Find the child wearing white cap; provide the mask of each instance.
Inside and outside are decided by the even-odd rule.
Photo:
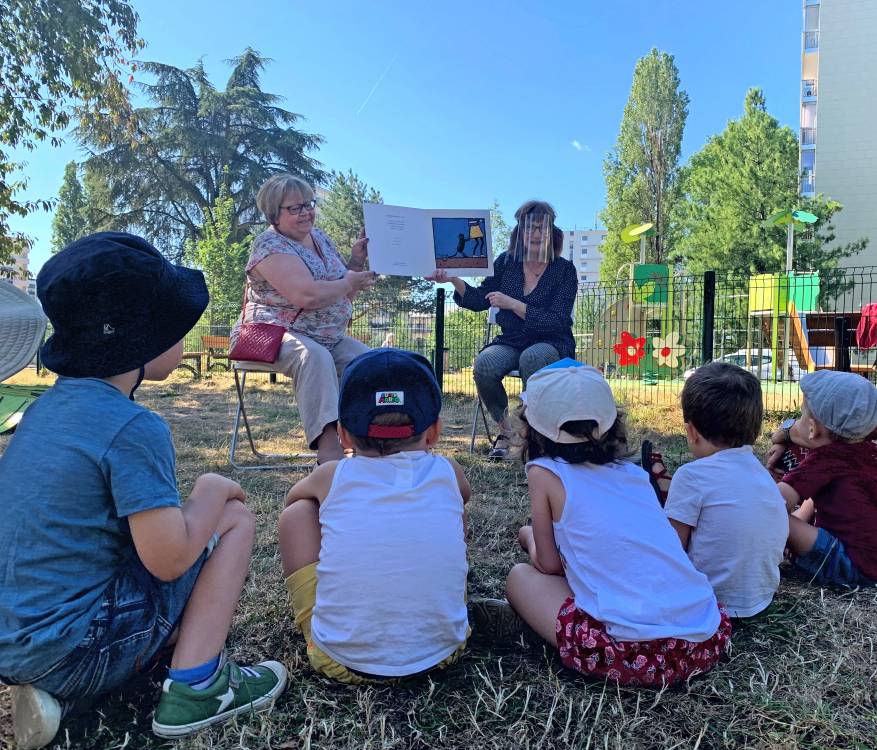
[[[657,502],[646,472],[625,459],[629,455],[624,417],[618,413],[609,385],[597,370],[566,358],[531,375],[524,396],[528,462],[526,466],[533,522],[519,531],[519,543],[530,555],[530,564],[517,564],[508,575],[507,596],[513,608],[539,635],[558,649],[564,665],[585,674],[631,685],[667,686],[712,668],[724,654],[731,636],[730,619],[719,607],[708,579],[694,568]]]
[[[877,390],[868,380],[856,374],[824,370],[803,376],[800,386],[804,396],[801,417],[793,427],[795,438],[809,450],[799,465],[784,475],[779,487],[790,513],[803,501],[811,498],[816,512],[814,525],[794,515],[789,517],[789,547],[796,557],[795,564],[818,582],[850,586],[868,586],[877,583],[877,445],[869,439],[877,428]]]

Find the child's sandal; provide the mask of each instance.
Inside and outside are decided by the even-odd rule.
[[[653,444],[648,440],[643,440],[641,448],[641,465],[643,469],[647,471],[650,482],[654,489],[659,502],[662,507],[665,505],[669,491],[661,488],[658,480],[665,480],[669,483],[672,479],[672,477],[667,470],[662,454],[653,450]]]

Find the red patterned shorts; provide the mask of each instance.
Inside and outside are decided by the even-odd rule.
[[[660,687],[683,681],[697,674],[709,671],[720,659],[727,649],[731,635],[731,622],[726,612],[720,608],[721,618],[718,630],[711,638],[699,644],[678,638],[670,638],[645,641],[618,641],[608,634],[603,623],[576,608],[574,599],[569,597],[559,610],[556,626],[556,636],[562,664],[587,676],[606,678],[625,685],[640,685]]]

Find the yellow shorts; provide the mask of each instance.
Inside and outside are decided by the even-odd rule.
[[[333,659],[313,643],[311,635],[311,619],[315,602],[317,581],[316,562],[294,572],[285,579],[295,622],[306,639],[307,652],[312,668],[319,673],[337,681],[348,684],[381,684],[396,682],[406,678],[373,678],[349,669]],[[457,662],[465,649],[465,642],[454,652],[431,669],[443,669]]]

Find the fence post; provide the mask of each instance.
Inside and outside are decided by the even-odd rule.
[[[716,280],[714,271],[705,271],[703,278],[702,336],[702,365],[712,361],[713,357],[714,323],[715,309],[715,294]]]
[[[835,369],[844,372],[850,372],[851,368],[849,345],[849,335],[847,327],[847,320],[844,316],[839,316],[834,319],[835,339]]]
[[[436,289],[435,330],[435,346],[433,358],[433,366],[440,390],[443,390],[444,350],[445,291],[442,287]]]

